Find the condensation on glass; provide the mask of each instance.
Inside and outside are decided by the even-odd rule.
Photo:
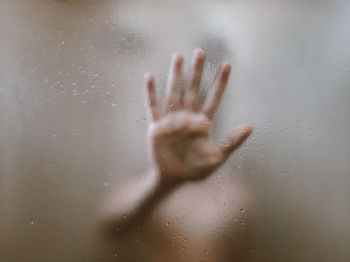
[[[254,214],[254,222],[246,232],[251,243],[249,251],[251,261],[349,261],[350,223],[350,160],[349,120],[350,112],[350,2],[344,0],[330,1],[194,1],[124,1],[2,0],[0,6],[0,259],[5,262],[24,261],[166,261],[219,261],[226,261],[232,248],[227,240],[236,238],[231,229],[238,223],[244,228],[245,218]],[[147,122],[143,76],[146,71],[154,72],[159,87],[164,86],[170,55],[174,50],[183,53],[188,68],[191,50],[201,46],[208,54],[202,87],[209,87],[221,62],[226,60],[232,63],[233,72],[227,91],[215,120],[214,139],[219,139],[237,123],[249,121],[255,128],[253,136],[225,165],[226,175],[214,174],[206,183],[185,185],[159,206],[152,218],[135,233],[114,242],[97,233],[101,202],[148,167],[145,138]],[[230,216],[230,209],[247,191],[252,205],[241,207],[242,219]]]

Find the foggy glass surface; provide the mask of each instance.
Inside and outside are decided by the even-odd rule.
[[[255,213],[257,218],[248,234],[251,242],[250,261],[350,261],[350,219],[350,123],[350,2],[345,0],[295,1],[229,0],[205,1],[194,0],[168,1],[108,1],[0,0],[0,261],[164,261],[166,255],[176,261],[225,261],[225,239],[230,237],[230,226],[236,221],[229,213],[230,207],[225,205],[236,200],[236,184],[245,185],[254,205],[243,210],[245,216]],[[225,177],[215,173],[207,182],[209,186],[190,184],[183,187],[159,207],[152,220],[125,240],[112,242],[97,233],[101,203],[131,178],[141,173],[149,166],[145,140],[148,115],[143,80],[144,73],[149,71],[155,74],[158,87],[164,87],[171,53],[177,51],[185,54],[186,68],[194,47],[201,47],[208,52],[203,87],[209,87],[220,63],[226,60],[232,64],[231,78],[215,121],[214,139],[218,141],[236,124],[246,121],[254,126],[254,133],[244,146],[222,168],[231,174]],[[225,203],[221,208],[216,203]]]

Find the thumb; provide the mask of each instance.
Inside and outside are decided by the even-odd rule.
[[[237,149],[240,145],[242,145],[245,140],[249,137],[253,130],[252,126],[248,124],[241,124],[233,130],[220,145],[220,148],[222,152],[224,160],[225,160],[230,156],[233,151]]]

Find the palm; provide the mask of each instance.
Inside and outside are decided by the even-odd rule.
[[[197,97],[204,64],[205,56],[203,50],[195,50],[193,58],[193,68],[189,83],[185,89],[181,85],[181,79],[182,57],[177,54],[174,55],[169,77],[168,86],[168,93],[165,103],[159,104],[156,97],[154,85],[154,79],[151,75],[147,75],[146,80],[153,120],[150,126],[150,134],[153,160],[162,179],[169,181],[181,181],[206,177],[216,168],[220,166],[234,150],[248,137],[252,130],[249,125],[242,125],[231,133],[226,140],[220,145],[215,145],[210,142],[208,138],[209,125],[220,100],[227,83],[231,66],[227,63],[222,64],[215,84],[203,105],[199,105]]]
[[[152,145],[153,155],[161,170],[166,171],[166,176],[191,179],[200,177],[215,167],[222,157],[222,154],[218,147],[211,144],[208,139],[208,125],[209,121],[205,115],[192,113],[184,111],[171,113],[166,116],[160,121],[154,124],[152,132]]]

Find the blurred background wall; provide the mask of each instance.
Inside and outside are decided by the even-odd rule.
[[[233,175],[250,187],[254,194],[259,217],[255,237],[256,247],[254,251],[261,261],[350,261],[350,223],[350,141],[348,136],[350,132],[350,2],[345,0],[294,1],[280,0],[231,0],[208,1],[190,0],[171,1],[163,0],[137,1],[0,0],[0,261],[91,261],[91,241],[98,250],[100,246],[91,233],[99,203],[111,192],[111,188],[131,174],[142,172],[147,166],[145,135],[147,122],[143,76],[147,70],[156,74],[159,87],[165,83],[170,55],[173,51],[183,52],[188,63],[192,48],[202,47],[208,54],[204,84],[211,84],[220,62],[227,60],[233,64],[232,78],[215,121],[214,138],[219,139],[238,122],[250,122],[255,128],[254,134],[248,142],[226,165]]]

